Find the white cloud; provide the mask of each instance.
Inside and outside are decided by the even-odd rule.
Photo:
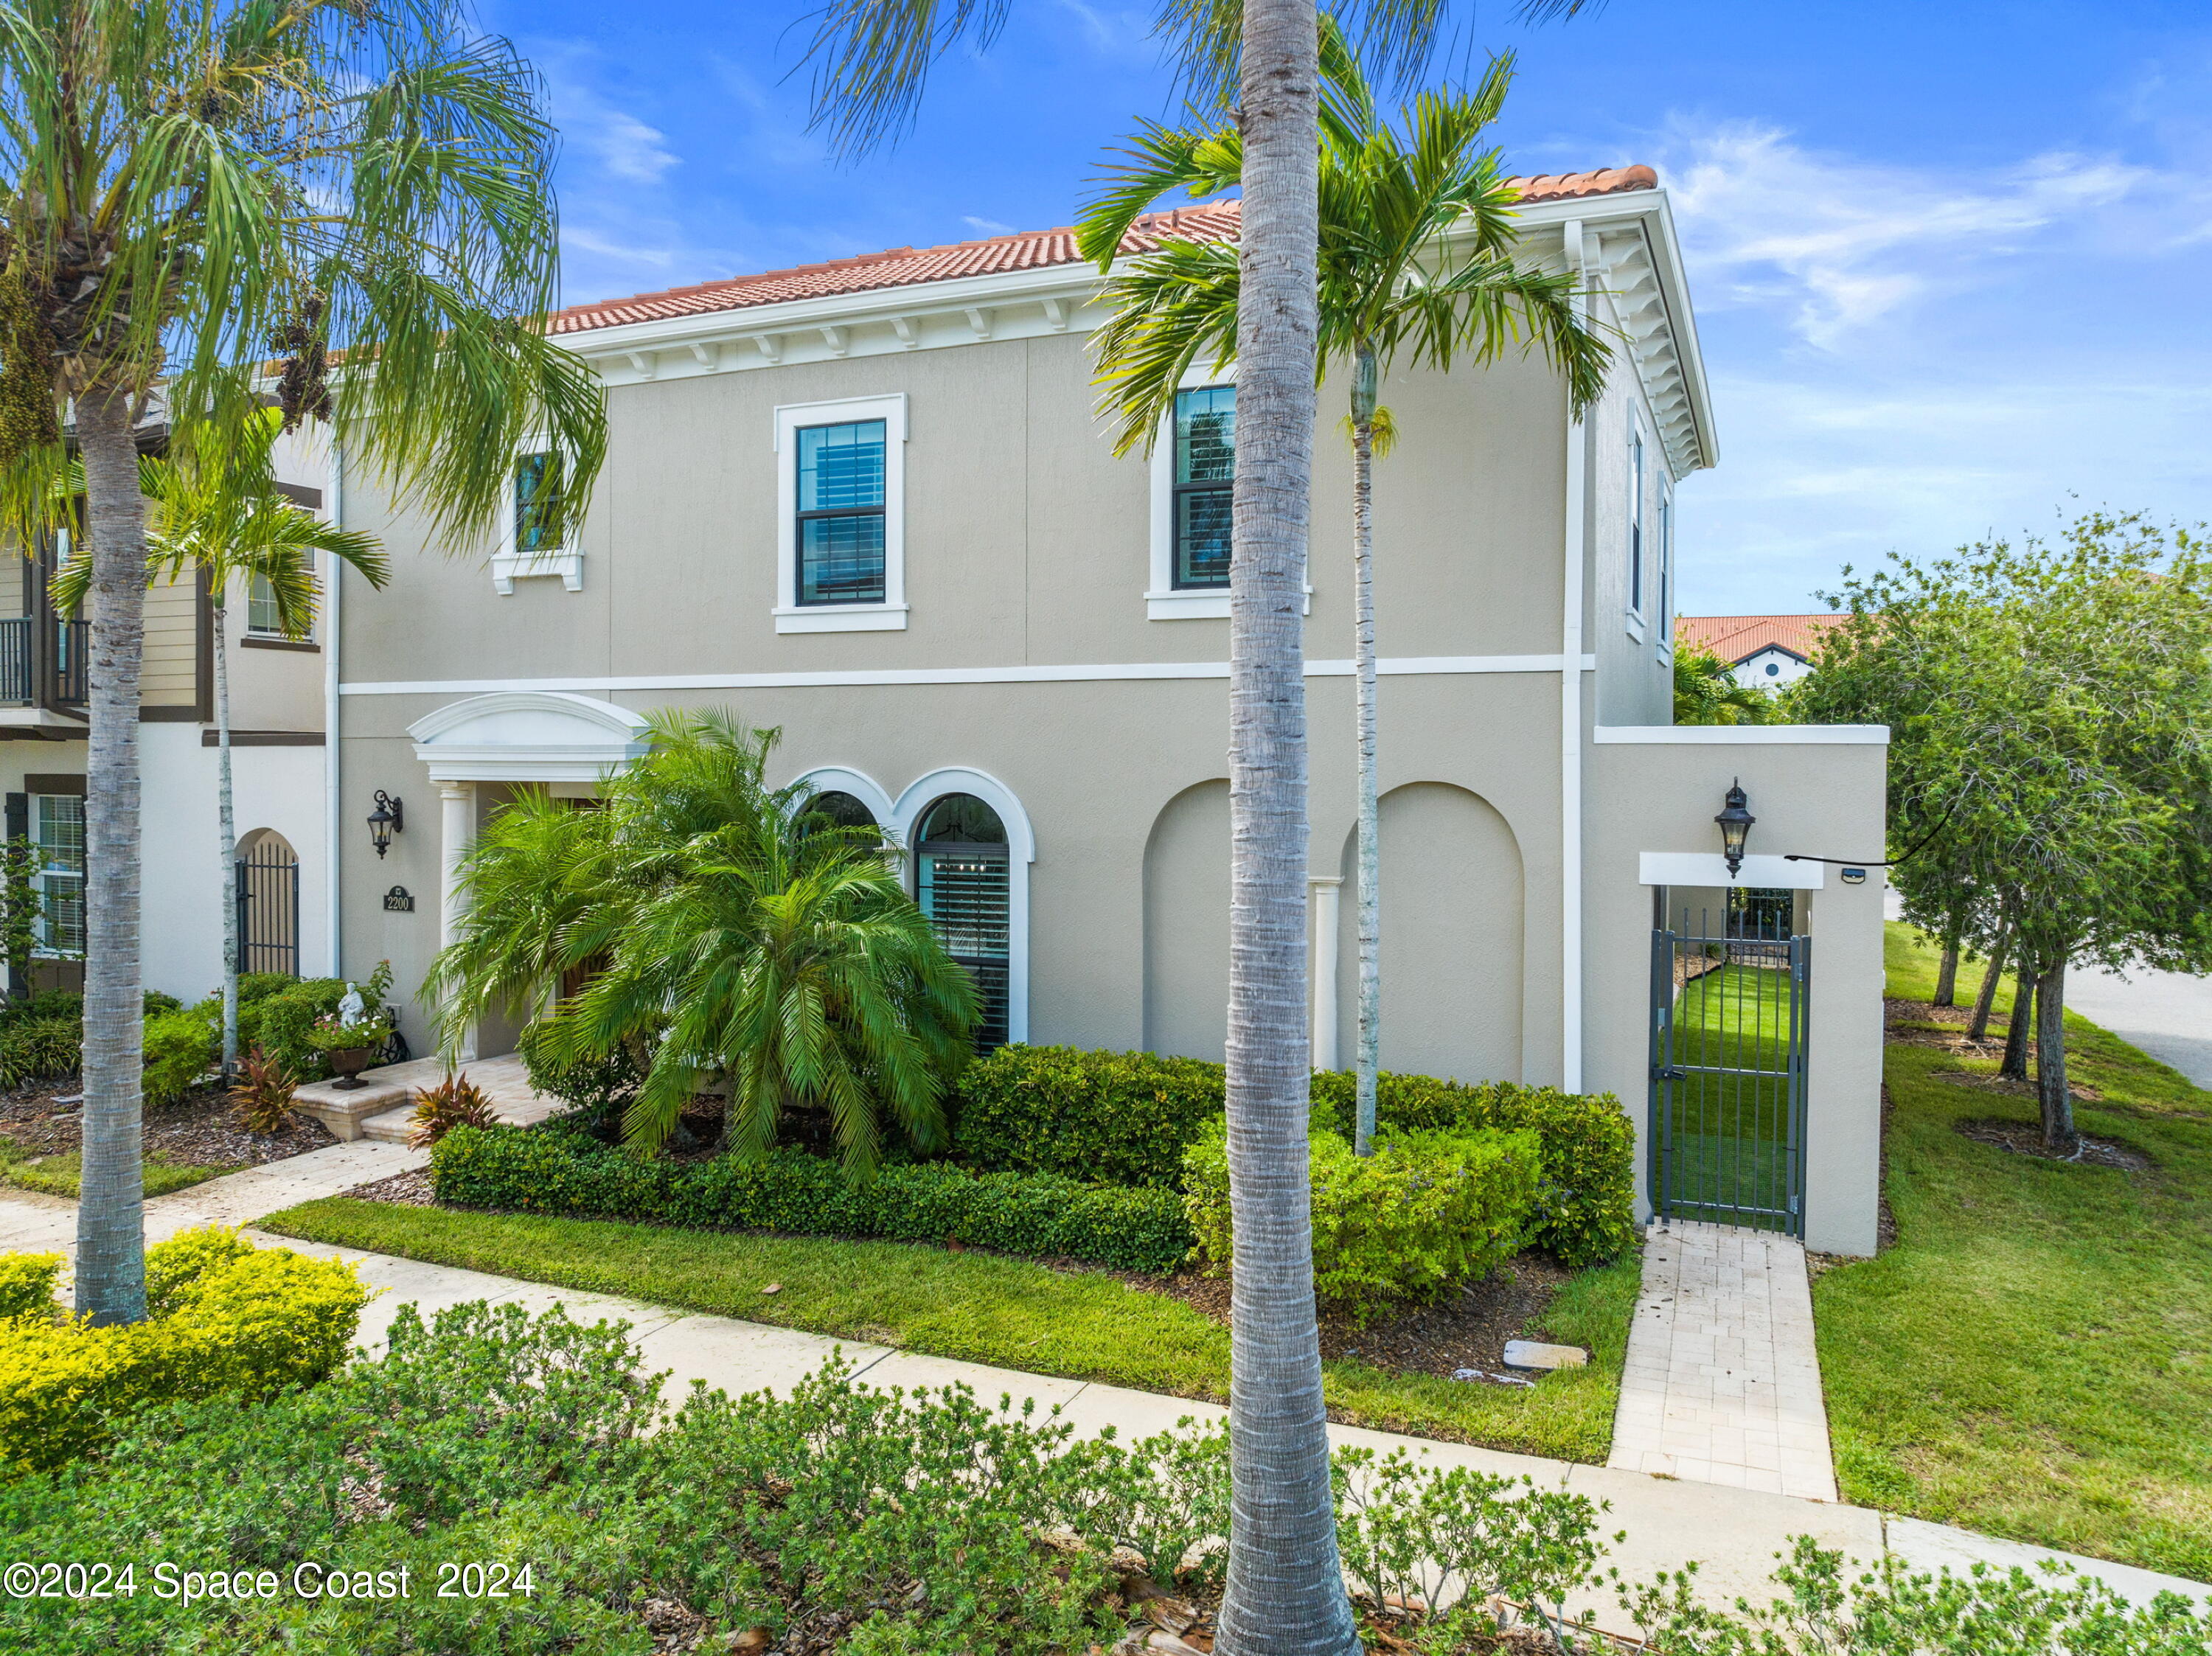
[[[1015,227],[993,220],[971,215],[963,215],[960,221],[986,236],[1014,234]]]
[[[1933,298],[1983,284],[2022,252],[2049,242],[2081,238],[2084,219],[2166,182],[2152,170],[2108,158],[2053,153],[1984,173],[1907,167],[1803,149],[1780,129],[1740,121],[1699,127],[1678,118],[1660,138],[1662,168],[1705,308],[1747,305],[1775,310],[1802,340],[1821,349],[1836,349],[1854,332]]]

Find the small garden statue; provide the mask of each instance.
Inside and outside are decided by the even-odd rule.
[[[337,1075],[336,1087],[350,1090],[362,1086],[358,1073],[375,1062],[390,1041],[394,1022],[384,1003],[392,977],[389,961],[381,961],[365,986],[366,992],[349,982],[335,1011],[322,1017],[307,1031],[307,1039]]]

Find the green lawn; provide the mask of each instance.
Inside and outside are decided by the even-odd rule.
[[[599,1221],[468,1213],[332,1198],[301,1204],[259,1223],[287,1235],[763,1322],[1036,1373],[1080,1378],[1193,1398],[1226,1400],[1229,1334],[1178,1301],[1133,1288],[1106,1273],[1059,1271],[1021,1259],[896,1243],[688,1231]],[[1351,1360],[1327,1364],[1327,1394],[1333,1416],[1349,1422],[1585,1462],[1601,1462],[1607,1453],[1640,1266],[1635,1256],[1577,1277],[1558,1295],[1544,1325],[1547,1337],[1592,1349],[1591,1366],[1547,1376],[1531,1390],[1391,1375]]]
[[[75,1199],[79,1195],[80,1159],[78,1152],[42,1155],[30,1154],[9,1141],[0,1140],[0,1184]],[[144,1195],[150,1198],[179,1191],[233,1171],[235,1168],[190,1166],[173,1162],[157,1155],[146,1157],[143,1166]]]
[[[1957,1084],[1943,1074],[1996,1066],[1901,1043],[1888,1048],[1887,1194],[1898,1223],[1897,1244],[1878,1259],[1829,1271],[1814,1287],[1820,1348],[1843,1494],[1847,1500],[2203,1580],[2212,1580],[2212,1095],[2082,1019],[2069,1017],[2070,1077],[2103,1097],[2076,1107],[2085,1131],[2128,1141],[2156,1163],[2141,1174],[2021,1157],[1960,1137],[1952,1123],[1970,1117],[2036,1119],[2033,1100]],[[1916,999],[1932,992],[1936,954],[1907,927],[1889,927],[1889,992]],[[1962,970],[1959,999],[1970,1002],[1980,971]]]

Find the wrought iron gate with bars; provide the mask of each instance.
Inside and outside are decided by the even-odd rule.
[[[1654,1207],[1661,1215],[1802,1234],[1806,1102],[1806,1045],[1811,938],[1791,933],[1788,915],[1747,906],[1734,909],[1717,930],[1705,915],[1653,931],[1650,1125],[1650,1188]]]
[[[299,862],[289,846],[271,837],[252,844],[236,861],[238,919],[242,971],[249,973],[280,973],[297,976],[299,965]]]

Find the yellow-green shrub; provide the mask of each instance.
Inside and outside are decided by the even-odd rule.
[[[32,1314],[51,1314],[55,1308],[54,1290],[64,1258],[60,1253],[0,1253],[0,1320]]]
[[[1358,1158],[1345,1138],[1323,1130],[1310,1136],[1314,1271],[1317,1295],[1351,1309],[1362,1320],[1389,1301],[1426,1300],[1487,1271],[1519,1250],[1541,1179],[1541,1143],[1533,1130],[1396,1132],[1380,1138],[1372,1156]],[[1216,1271],[1227,1268],[1232,1244],[1225,1126],[1217,1124],[1188,1149],[1185,1162],[1185,1205],[1201,1253]]]
[[[80,1318],[0,1320],[0,1476],[48,1469],[96,1450],[108,1440],[118,1416],[148,1402],[190,1400],[228,1393],[254,1398],[329,1377],[349,1351],[360,1310],[368,1297],[349,1264],[312,1259],[284,1249],[256,1249],[229,1231],[214,1228],[185,1234],[147,1253],[149,1318],[137,1324],[96,1328]]]

